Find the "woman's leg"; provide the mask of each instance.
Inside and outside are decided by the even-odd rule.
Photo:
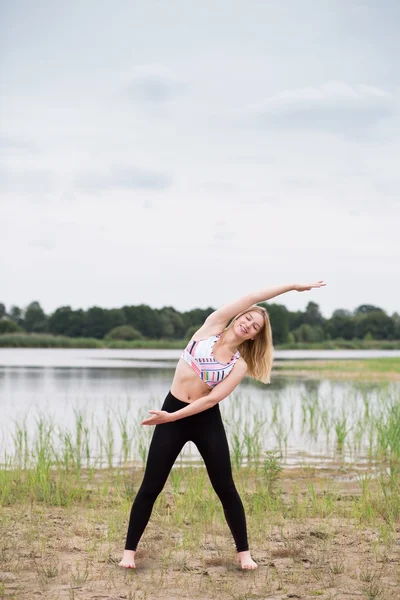
[[[125,549],[135,551],[138,543],[149,520],[155,500],[163,488],[173,465],[178,455],[188,439],[187,426],[183,419],[175,422],[155,426],[149,450],[144,478],[133,504],[131,511],[126,541]],[[175,399],[172,395],[168,395],[162,409],[172,412],[181,408],[185,404]]]
[[[192,439],[198,448],[206,465],[207,471],[214,489],[222,503],[225,516],[235,542],[237,551],[242,552],[248,551],[248,545],[246,521],[243,505],[234,483],[232,473],[228,443],[218,405],[200,415],[195,429],[192,425]]]
[[[176,427],[170,427],[176,423],[169,423],[161,425],[156,425],[149,450],[145,473],[142,483],[132,506],[126,541],[125,549],[130,550],[135,550],[140,539],[149,520],[153,507],[154,503],[164,486],[174,462],[182,449],[186,441],[183,436],[179,434]]]

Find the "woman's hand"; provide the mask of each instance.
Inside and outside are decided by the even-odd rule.
[[[143,421],[142,421],[141,425],[155,425],[167,423],[172,421],[172,414],[166,411],[152,410],[148,412],[154,416],[148,418]]]
[[[308,291],[314,288],[318,288],[326,286],[325,282],[321,280],[315,283],[309,284],[295,284],[294,287],[295,290],[300,292],[304,291]]]

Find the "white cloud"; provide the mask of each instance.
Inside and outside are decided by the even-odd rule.
[[[285,90],[266,98],[261,102],[249,106],[243,110],[239,122],[255,127],[285,129],[317,130],[331,132],[349,137],[362,135],[367,138],[373,129],[383,121],[400,113],[398,100],[390,92],[369,85],[361,84],[350,84],[339,81],[329,81],[315,86]]]
[[[377,98],[391,100],[393,95],[383,90],[362,84],[352,86],[343,82],[337,81],[328,81],[318,86],[302,88],[298,89],[286,90],[275,95],[265,101],[264,107],[286,104],[296,104],[304,100],[308,105],[314,101],[317,103],[331,104],[335,106],[337,102],[347,104],[353,101],[370,103]]]
[[[186,92],[189,85],[189,81],[176,75],[172,70],[160,64],[148,64],[134,67],[130,75],[124,75],[128,82],[122,86],[129,99],[146,104],[155,105],[161,105],[170,101]]]

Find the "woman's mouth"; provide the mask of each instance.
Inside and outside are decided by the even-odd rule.
[[[247,335],[247,330],[241,325],[240,324],[240,328],[243,334]]]

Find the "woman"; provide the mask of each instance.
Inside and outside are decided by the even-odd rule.
[[[165,400],[161,410],[149,410],[152,416],[143,421],[141,425],[156,425],[150,447],[143,481],[132,507],[125,548],[120,566],[127,568],[135,568],[135,556],[137,545],[150,517],[154,502],[163,488],[173,464],[186,442],[190,440],[195,443],[204,461],[212,484],[222,503],[226,519],[234,539],[241,569],[256,569],[257,565],[250,556],[247,538],[246,521],[243,506],[233,481],[227,440],[218,404],[236,388],[246,374],[265,383],[269,383],[272,364],[272,335],[267,311],[256,304],[292,290],[303,291],[326,286],[322,280],[312,284],[281,286],[251,294],[220,308],[207,317],[203,325],[193,336],[179,360],[170,391]]]

